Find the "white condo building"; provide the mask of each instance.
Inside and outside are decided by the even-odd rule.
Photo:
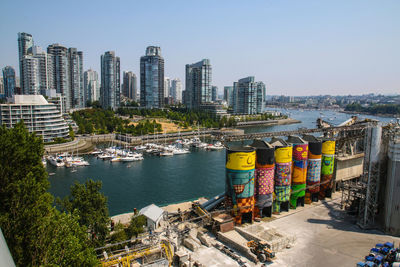
[[[34,132],[43,137],[44,142],[51,142],[55,137],[67,138],[69,134],[69,128],[62,116],[62,114],[57,105],[50,103],[41,95],[14,95],[10,102],[6,104],[0,104],[0,124],[4,124],[6,127],[11,128],[22,119],[30,132]]]

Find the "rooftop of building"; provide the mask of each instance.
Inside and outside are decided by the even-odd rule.
[[[41,95],[14,95],[13,97],[8,99],[8,103],[4,105],[10,104],[21,105],[47,105],[49,104],[47,100]]]

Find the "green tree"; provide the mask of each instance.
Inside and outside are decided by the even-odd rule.
[[[111,243],[115,243],[123,241],[128,240],[128,236],[127,235],[123,225],[121,223],[117,223],[114,227],[114,231],[112,235],[110,237],[110,241]]]
[[[126,230],[126,234],[128,238],[137,237],[140,233],[144,232],[144,227],[146,224],[146,217],[142,215],[138,215],[140,216],[132,216],[130,223],[130,224]]]
[[[43,152],[43,145],[42,138],[28,132],[21,121],[13,129],[8,129],[4,126],[0,127],[0,224],[9,248],[17,265],[22,266],[57,265],[81,265],[92,266],[96,264],[96,257],[93,250],[90,246],[85,233],[86,228],[78,226],[77,218],[58,211],[52,206],[53,198],[47,191],[49,184],[46,171],[41,163]]]
[[[81,226],[86,226],[90,234],[91,241],[94,246],[99,246],[104,245],[105,240],[109,232],[109,225],[110,221],[108,212],[107,199],[100,191],[103,184],[99,181],[87,180],[84,185],[77,182],[71,187],[71,195],[66,197],[62,200],[58,199],[58,203],[61,205],[62,209],[70,213],[79,215],[79,222]]]
[[[69,125],[69,135],[72,141],[73,139],[74,141],[75,135],[75,134],[73,130],[71,125]]]

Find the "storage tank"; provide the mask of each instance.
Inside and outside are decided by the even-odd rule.
[[[288,143],[292,144],[293,148],[293,153],[292,176],[291,191],[290,204],[290,208],[296,209],[297,205],[304,206],[304,201],[306,186],[307,169],[308,149],[308,143],[300,137],[296,136],[289,136],[287,140]]]
[[[274,148],[268,143],[264,141],[260,140],[254,140],[251,146],[256,149],[255,179],[255,198],[256,202],[255,207],[255,216],[260,218],[265,217],[271,217],[272,212],[272,208],[274,187],[274,175],[275,171],[274,156]]]
[[[232,214],[236,223],[240,224],[244,222],[251,222],[254,218],[254,207],[255,203],[254,194],[255,156],[255,149],[250,147],[233,147],[227,149],[226,156],[226,205],[228,208],[232,208]]]
[[[278,138],[272,138],[271,143],[272,146],[275,147],[275,172],[274,187],[275,199],[273,205],[273,213],[277,214],[281,211],[288,211],[289,209],[291,179],[292,159],[292,155],[293,151],[292,146],[282,139]]]
[[[393,235],[400,236],[400,133],[399,133],[389,141],[388,154],[388,158],[387,180],[386,185],[385,208],[385,219],[384,223],[385,231]]]
[[[307,172],[307,176],[306,180],[307,188],[305,198],[305,204],[309,204],[312,202],[317,202],[319,194],[320,188],[321,171],[322,149],[322,141],[311,135],[306,135],[302,138],[308,142],[308,146],[309,150],[308,151]]]
[[[322,143],[322,147],[321,178],[321,182],[319,195],[319,199],[322,200],[326,198],[324,197],[331,197],[332,193],[333,183],[334,159],[335,149],[335,141],[331,140],[324,140]]]

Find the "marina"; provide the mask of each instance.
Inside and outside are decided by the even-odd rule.
[[[47,169],[49,173],[56,173],[48,178],[51,184],[50,192],[61,198],[67,195],[70,187],[76,180],[82,183],[88,179],[99,180],[104,184],[102,190],[108,199],[110,216],[128,212],[132,212],[133,208],[141,208],[151,203],[163,206],[168,204],[191,200],[195,198],[204,197],[208,198],[216,195],[224,190],[225,169],[223,168],[225,160],[225,149],[213,151],[206,149],[190,148],[191,153],[162,157],[144,152],[142,145],[138,144],[142,151],[144,160],[131,162],[112,162],[89,155],[82,156],[91,165],[81,168],[77,168],[77,172],[72,172],[67,168],[58,168],[47,163]],[[315,110],[306,110],[299,112],[292,110],[277,110],[289,113],[295,119],[303,122],[299,124],[250,127],[245,127],[245,133],[252,133],[270,131],[284,131],[295,130],[303,127],[308,128],[315,128],[317,119],[322,111],[325,118],[335,118],[331,124],[338,125],[352,117],[348,114],[327,110],[321,111]],[[374,119],[389,122],[395,118],[384,118],[372,116],[365,116]],[[107,141],[100,149],[111,146]],[[205,139],[208,143],[212,141]]]

